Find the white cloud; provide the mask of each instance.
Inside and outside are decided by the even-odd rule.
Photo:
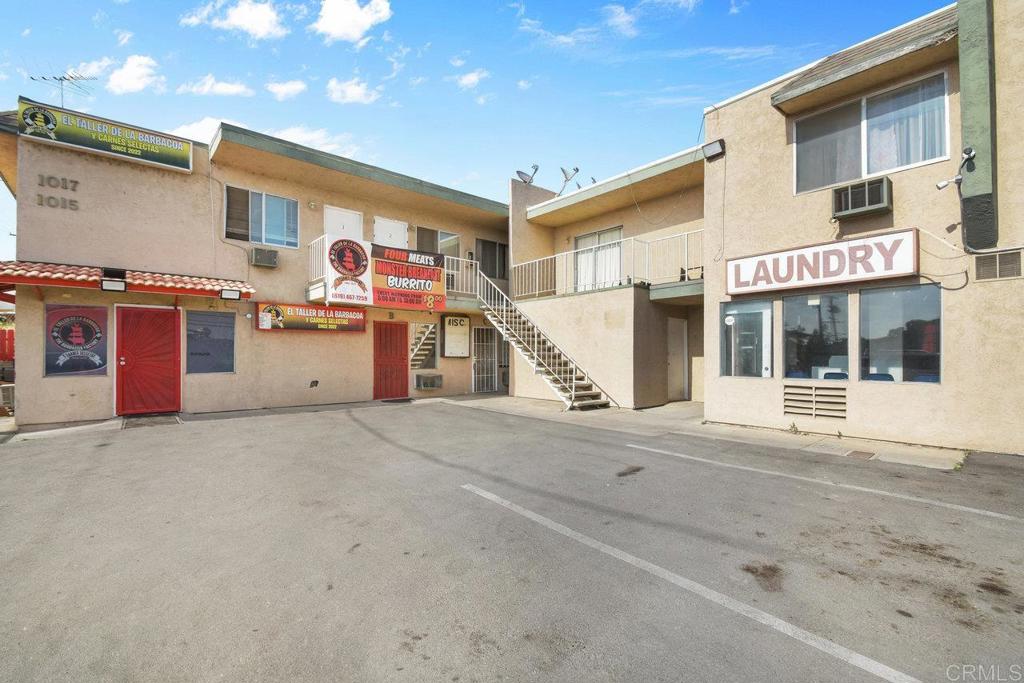
[[[599,36],[599,29],[592,27],[584,27],[578,28],[568,33],[559,34],[544,29],[540,21],[524,17],[520,20],[519,30],[534,36],[543,43],[552,47],[565,48],[572,48],[595,41]]]
[[[21,33],[22,38],[23,37],[28,37],[31,33],[31,28],[25,28]]]
[[[632,38],[637,36],[639,32],[636,26],[636,16],[628,11],[623,5],[615,4],[610,4],[603,7],[603,11],[605,15],[605,24],[621,35],[628,38]]]
[[[740,13],[742,9],[746,7],[750,3],[745,0],[730,0],[729,15],[735,15]]]
[[[116,29],[114,33],[117,39],[118,46],[126,46],[130,42],[134,35],[134,33],[130,31],[121,29]]]
[[[651,5],[667,7],[677,9],[682,9],[691,12],[700,4],[701,0],[642,0],[641,5]]]
[[[157,73],[158,63],[152,57],[144,55],[132,55],[125,60],[124,64],[110,74],[106,86],[107,90],[118,95],[139,92],[148,88],[152,88],[159,93],[164,90],[165,78]]]
[[[223,18],[214,18],[211,22],[212,27],[221,29],[242,31],[255,40],[280,38],[287,34],[288,30],[281,22],[281,18],[272,1],[260,2],[253,0],[239,0],[235,5],[229,8]]]
[[[329,153],[349,157],[355,156],[359,151],[359,147],[355,144],[351,135],[347,133],[333,134],[323,128],[310,128],[303,125],[297,125],[281,129],[266,131],[269,135],[283,139],[305,146],[314,148]]]
[[[516,11],[516,16],[521,18],[525,15],[526,9],[525,1],[521,0],[516,0],[518,1],[510,2],[507,6]]]
[[[266,89],[273,94],[278,101],[283,101],[294,97],[307,90],[307,84],[301,80],[291,80],[283,82],[270,82],[265,85]]]
[[[177,94],[211,95],[234,96],[252,96],[255,92],[242,82],[218,81],[212,73],[208,74],[198,81],[186,83],[179,86],[176,91]]]
[[[495,99],[495,94],[483,94],[476,97],[475,99],[475,103],[482,106]]]
[[[83,76],[94,78],[104,75],[117,61],[109,57],[104,57],[88,62],[81,62],[78,66],[73,69],[74,72]]]
[[[449,59],[449,63],[456,68],[460,68],[466,64],[466,60],[460,56],[454,56]]]
[[[384,80],[391,80],[398,76],[405,66],[404,58],[408,55],[411,49],[403,45],[399,45],[397,49],[391,54],[386,57],[387,61],[391,64],[392,70],[390,74],[384,77]]]
[[[454,80],[460,89],[465,90],[476,88],[482,81],[490,77],[490,74],[486,69],[478,68],[464,74],[449,77],[447,80]]]
[[[326,88],[328,98],[333,102],[341,104],[371,104],[381,97],[380,88],[371,89],[367,83],[354,76],[351,80],[342,82],[335,78],[330,79]]]
[[[529,90],[532,86],[532,82],[528,80],[524,79],[517,80],[517,88],[522,91]]]
[[[192,27],[207,24],[211,27],[224,30],[239,31],[246,34],[254,40],[273,39],[280,38],[288,34],[288,29],[283,25],[280,13],[272,0],[238,0],[221,15],[221,11],[225,6],[228,0],[213,0],[198,7],[182,16],[179,21],[180,25]]]
[[[368,31],[376,25],[388,21],[392,14],[389,0],[370,0],[364,4],[360,4],[359,0],[323,0],[317,21],[310,26],[312,30],[324,36],[325,42],[329,44],[339,40],[357,44],[364,40]]]
[[[4,81],[8,79],[10,77],[4,72],[0,72],[0,81]]]
[[[221,122],[223,122],[242,127],[248,127],[243,123],[227,119],[223,119],[207,116],[196,121],[182,125],[170,131],[171,134],[206,143],[211,142]]]
[[[427,82],[428,78],[424,76],[416,76],[418,77],[413,77],[409,79],[409,86],[416,87],[423,84],[423,83]]]

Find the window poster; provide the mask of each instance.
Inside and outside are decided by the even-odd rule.
[[[106,307],[98,306],[46,305],[45,376],[107,375],[107,347],[108,311]]]

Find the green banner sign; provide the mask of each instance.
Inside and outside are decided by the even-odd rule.
[[[156,132],[36,102],[20,97],[18,121],[20,134],[40,141],[83,149],[97,153],[187,172],[192,171],[192,145],[190,141]]]

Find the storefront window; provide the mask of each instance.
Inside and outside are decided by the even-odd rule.
[[[783,303],[785,350],[785,377],[792,378],[848,380],[848,297],[846,293],[785,297]]]
[[[187,311],[187,351],[186,370],[188,374],[234,372],[234,338],[235,316],[234,312],[197,311]]]
[[[940,333],[941,311],[940,288],[936,285],[920,285],[899,288],[863,290],[860,295],[861,379],[873,381],[908,382],[940,382]]]
[[[772,301],[727,302],[721,306],[721,374],[725,376],[772,377]]]

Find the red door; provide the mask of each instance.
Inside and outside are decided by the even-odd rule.
[[[180,319],[178,310],[149,308],[119,307],[117,311],[117,388],[116,405],[118,415],[176,412],[180,411]]]
[[[374,399],[403,398],[408,397],[409,370],[407,328],[407,323],[398,323],[374,321]]]

